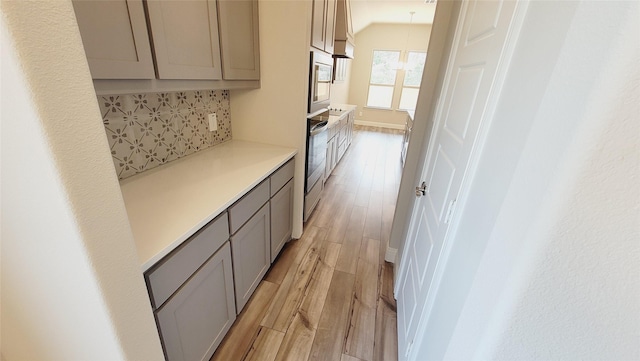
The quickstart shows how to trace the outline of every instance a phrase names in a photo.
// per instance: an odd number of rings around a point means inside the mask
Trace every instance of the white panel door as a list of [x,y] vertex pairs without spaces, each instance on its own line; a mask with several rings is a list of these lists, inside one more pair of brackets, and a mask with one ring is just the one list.
[[437,286],[434,276],[436,267],[445,261],[440,259],[442,249],[450,229],[450,220],[455,209],[481,124],[485,118],[492,92],[497,91],[496,77],[517,5],[516,1],[465,1],[462,5],[443,86],[441,90],[442,97],[436,108],[434,127],[421,173],[425,188],[424,195],[417,200],[412,213],[409,230],[400,265],[400,276],[396,288],[396,296],[398,300],[398,347],[400,360],[416,359],[411,352],[419,323],[429,319],[429,302],[435,297]]

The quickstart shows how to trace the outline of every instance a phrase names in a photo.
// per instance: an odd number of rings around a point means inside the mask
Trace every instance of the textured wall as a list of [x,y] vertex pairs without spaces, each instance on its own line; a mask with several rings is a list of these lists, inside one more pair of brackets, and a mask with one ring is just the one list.
[[119,186],[114,170],[71,1],[3,1],[0,9],[2,42],[2,183],[2,246],[1,277],[2,289],[1,310],[2,360],[163,360],[163,355]]
[[[220,90],[194,91],[124,95],[101,95],[98,99],[108,141],[118,177],[122,179],[169,162],[231,139],[231,129],[229,92]],[[209,132],[208,116],[211,112],[217,114],[218,130]]]

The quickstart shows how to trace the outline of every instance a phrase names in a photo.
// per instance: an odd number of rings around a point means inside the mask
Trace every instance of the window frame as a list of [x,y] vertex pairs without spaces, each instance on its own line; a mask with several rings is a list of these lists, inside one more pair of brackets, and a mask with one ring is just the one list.
[[[404,83],[406,76],[407,70],[404,68],[408,61],[410,53],[416,53],[425,54],[425,65],[427,50],[409,50],[387,49],[372,49],[371,56],[370,69],[364,108],[370,109],[383,110],[398,111],[415,110],[413,109],[405,109],[400,107],[403,92],[405,88],[417,89],[419,90],[421,85],[415,86],[409,85],[405,87]],[[393,84],[380,84],[372,82],[373,70],[373,58],[376,51],[381,52],[394,52],[399,54],[398,59],[398,63],[403,65],[403,66],[395,68],[395,80]],[[392,88],[390,107],[384,107],[368,105],[369,101],[371,86],[379,86]]]
[[[373,69],[374,64],[373,61],[375,52],[389,52],[398,53],[398,63],[402,57],[402,50],[391,50],[373,49],[371,55],[371,60],[369,76],[367,88],[367,96],[365,102],[365,108],[384,110],[394,110],[393,105],[393,101],[395,97],[396,91],[396,87],[398,79],[398,75],[399,69],[394,69],[395,75],[393,84],[386,84],[372,83]],[[373,106],[368,105],[371,87],[372,85],[375,86],[389,87],[392,88],[391,99],[389,107],[385,107]]]

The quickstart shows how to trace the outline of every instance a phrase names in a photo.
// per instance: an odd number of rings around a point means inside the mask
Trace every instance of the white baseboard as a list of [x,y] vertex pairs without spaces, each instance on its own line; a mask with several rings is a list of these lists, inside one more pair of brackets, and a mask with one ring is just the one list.
[[377,122],[373,122],[355,119],[354,124],[358,125],[376,127],[392,129],[404,130],[406,125],[402,124],[396,124]]
[[394,248],[388,247],[386,248],[385,257],[385,261],[396,264],[396,259],[398,250]]

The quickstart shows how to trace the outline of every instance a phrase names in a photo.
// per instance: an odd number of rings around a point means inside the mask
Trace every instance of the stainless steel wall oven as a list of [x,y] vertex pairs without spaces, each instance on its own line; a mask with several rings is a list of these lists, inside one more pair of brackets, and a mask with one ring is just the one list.
[[303,220],[307,220],[320,199],[324,185],[323,181],[325,168],[328,136],[328,122],[329,112],[328,110],[312,116],[307,119],[307,135],[305,173],[305,198],[304,213]]

